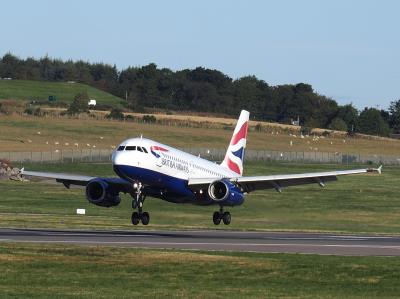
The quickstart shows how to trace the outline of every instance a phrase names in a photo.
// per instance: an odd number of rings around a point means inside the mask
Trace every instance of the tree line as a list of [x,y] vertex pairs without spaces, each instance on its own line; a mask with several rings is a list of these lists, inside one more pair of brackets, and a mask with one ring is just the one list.
[[400,100],[393,101],[388,111],[367,107],[360,112],[351,104],[339,105],[335,100],[315,92],[311,85],[303,83],[272,86],[254,76],[246,76],[235,80],[220,71],[200,67],[175,71],[165,68],[159,68],[153,63],[139,67],[129,67],[118,71],[117,66],[104,63],[91,63],[83,61],[52,59],[46,56],[39,59],[31,58],[22,59],[9,53],[0,59],[0,77],[25,80],[62,81],[73,81],[85,83],[125,99],[127,109],[141,112],[145,108],[153,108],[180,111],[191,111],[224,114],[236,117],[242,108],[251,111],[252,118],[256,120],[288,123],[299,118],[300,125],[311,128],[316,127],[378,135],[386,136],[390,133],[400,133]]

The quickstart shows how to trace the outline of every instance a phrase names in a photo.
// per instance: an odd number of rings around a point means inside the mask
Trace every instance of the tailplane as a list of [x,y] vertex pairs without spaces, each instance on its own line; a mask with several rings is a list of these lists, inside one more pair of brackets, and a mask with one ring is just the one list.
[[241,112],[226,154],[221,166],[229,169],[233,171],[239,175],[243,175],[243,163],[246,144],[246,140],[248,128],[249,118],[249,112],[243,109]]

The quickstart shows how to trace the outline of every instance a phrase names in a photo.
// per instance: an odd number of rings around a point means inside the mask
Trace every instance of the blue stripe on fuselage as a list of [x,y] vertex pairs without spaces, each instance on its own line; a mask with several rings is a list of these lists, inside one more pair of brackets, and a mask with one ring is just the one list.
[[167,191],[176,195],[176,196],[189,198],[194,199],[195,197],[194,193],[188,188],[187,184],[188,180],[181,179],[167,175],[162,173],[147,169],[133,166],[125,165],[114,165],[114,169],[117,174],[127,180],[132,181],[139,181],[146,185],[150,186],[161,191]]

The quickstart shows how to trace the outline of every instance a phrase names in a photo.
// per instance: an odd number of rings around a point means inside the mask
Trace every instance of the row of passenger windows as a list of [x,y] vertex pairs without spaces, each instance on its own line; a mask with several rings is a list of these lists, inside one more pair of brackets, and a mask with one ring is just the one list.
[[195,164],[193,164],[193,167],[199,169],[201,171],[206,172],[213,175],[218,177],[222,177],[222,175],[218,173],[208,169],[202,167]]
[[[205,172],[213,175],[217,177],[222,177],[222,175],[218,173],[205,168],[197,165],[193,163],[191,163],[190,162],[190,166],[199,170],[203,172]],[[187,165],[189,165],[189,163],[186,161],[175,157],[167,154],[163,153],[163,156],[167,158],[181,163]]]
[[[136,151],[136,150],[141,152],[148,153],[147,149],[145,147],[135,146],[119,146],[117,150],[118,151],[124,151],[122,150],[129,151]],[[195,168],[201,171],[206,172],[210,174],[214,175],[218,177],[222,177],[222,175],[213,171],[210,170],[197,165],[193,163],[191,163],[190,166]],[[162,153],[164,157],[181,163],[187,165],[189,165],[190,164],[186,161],[164,153]]]
[[117,150],[118,151],[124,151],[122,150],[129,151],[136,151],[136,150],[140,152],[148,153],[147,149],[145,147],[135,146],[119,146]]
[[188,165],[188,162],[175,157],[164,153],[162,153],[164,157],[168,158],[168,159],[176,161],[183,164]]

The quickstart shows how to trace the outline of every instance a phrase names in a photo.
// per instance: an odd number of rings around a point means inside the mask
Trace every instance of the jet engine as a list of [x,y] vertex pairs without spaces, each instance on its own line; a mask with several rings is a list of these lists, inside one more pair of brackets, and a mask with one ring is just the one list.
[[106,181],[102,179],[97,178],[92,180],[87,184],[86,189],[86,197],[89,202],[99,206],[106,207],[116,206],[120,203],[121,199],[118,190],[116,190]]
[[213,201],[218,203],[224,206],[230,206],[241,205],[244,201],[244,196],[241,190],[235,185],[231,182],[227,180],[218,180],[211,183],[208,188],[208,195]]

